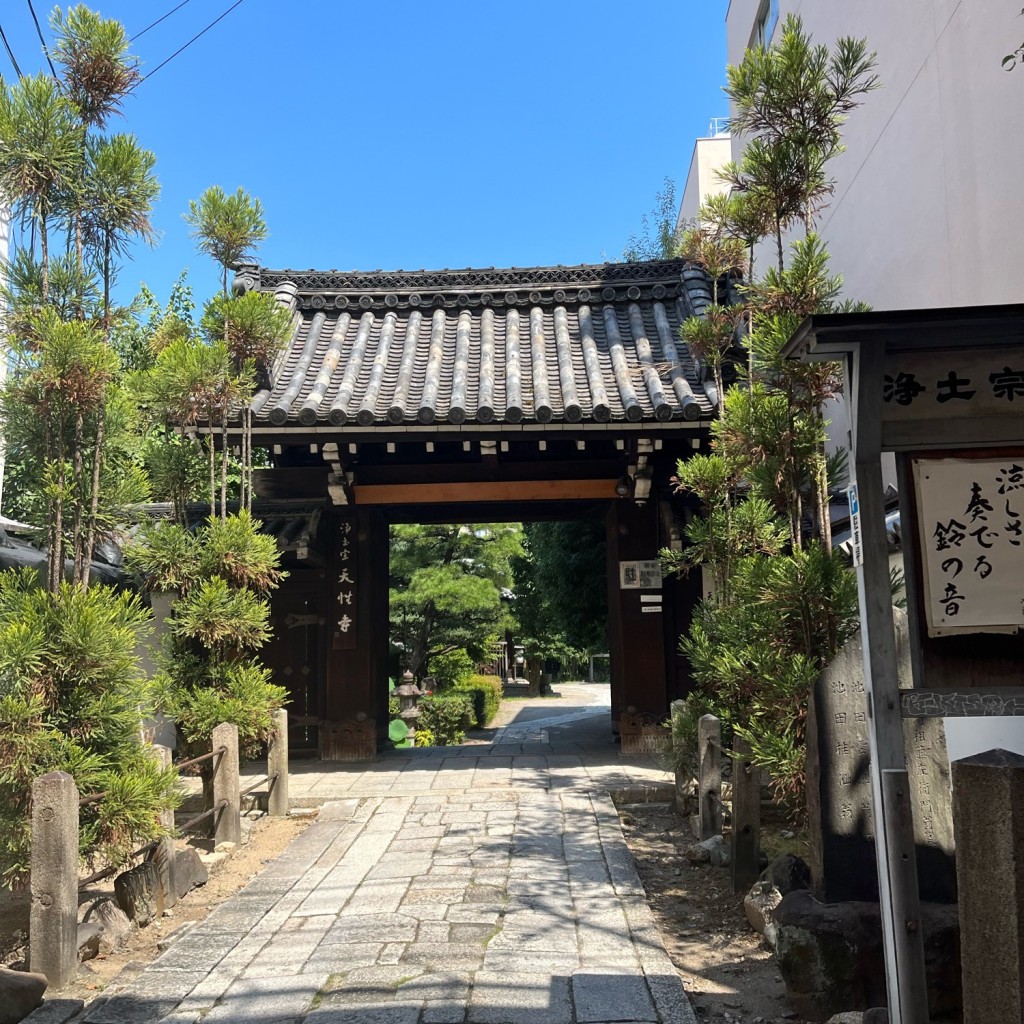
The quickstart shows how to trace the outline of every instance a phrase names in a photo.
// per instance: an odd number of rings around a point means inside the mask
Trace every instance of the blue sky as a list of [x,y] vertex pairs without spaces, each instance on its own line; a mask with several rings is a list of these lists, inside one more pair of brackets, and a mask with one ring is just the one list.
[[[526,0],[510,5],[442,1],[432,4],[387,0],[371,3],[247,0],[139,88],[112,129],[133,131],[156,155],[162,194],[154,219],[161,238],[155,250],[137,247],[117,289],[124,301],[143,279],[162,299],[184,266],[200,299],[218,285],[214,267],[193,250],[181,213],[207,186],[244,187],[264,203],[270,235],[256,258],[270,268],[357,269],[571,264],[617,259],[668,175],[682,188],[696,136],[706,135],[710,118],[725,115],[725,0],[640,0],[631,4]],[[132,44],[147,72],[230,6],[231,0],[193,0]],[[0,21],[24,72],[46,68],[26,0],[9,0]],[[96,0],[90,5],[137,33],[176,5],[180,0]],[[35,7],[49,42],[48,5],[36,0]],[[8,57],[0,50],[3,76],[14,75]]]

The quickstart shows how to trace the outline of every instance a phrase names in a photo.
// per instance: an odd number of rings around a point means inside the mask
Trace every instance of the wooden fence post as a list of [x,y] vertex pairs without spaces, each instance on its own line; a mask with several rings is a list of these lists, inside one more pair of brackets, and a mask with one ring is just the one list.
[[268,772],[269,780],[268,813],[273,816],[286,816],[289,812],[288,740],[288,712],[284,709],[280,709],[273,714],[273,734],[268,746]]
[[699,789],[700,840],[723,833],[723,817],[721,797],[722,774],[721,769],[721,722],[716,716],[708,714],[700,717],[698,725]]
[[751,751],[748,741],[734,734],[733,743],[732,794],[731,876],[733,893],[748,892],[760,874],[759,859],[760,817],[760,771],[751,763]]
[[51,989],[62,989],[73,980],[77,971],[78,957],[77,915],[78,911],[79,825],[79,793],[72,775],[64,772],[51,772],[34,780],[32,788],[30,882],[31,898],[29,941],[29,965],[31,970],[45,975]]
[[214,806],[226,803],[214,816],[214,840],[215,848],[225,841],[239,845],[241,840],[238,729],[234,724],[223,723],[214,728],[211,740],[213,751],[224,748],[221,755],[214,758],[213,791]]

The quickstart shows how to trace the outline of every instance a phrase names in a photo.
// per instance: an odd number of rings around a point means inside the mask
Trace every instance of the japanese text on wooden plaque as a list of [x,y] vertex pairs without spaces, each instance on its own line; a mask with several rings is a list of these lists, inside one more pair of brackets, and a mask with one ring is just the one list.
[[963,632],[1015,632],[1024,622],[1024,458],[993,459],[914,459],[913,468],[918,508],[919,538],[924,581],[923,600],[929,636]]

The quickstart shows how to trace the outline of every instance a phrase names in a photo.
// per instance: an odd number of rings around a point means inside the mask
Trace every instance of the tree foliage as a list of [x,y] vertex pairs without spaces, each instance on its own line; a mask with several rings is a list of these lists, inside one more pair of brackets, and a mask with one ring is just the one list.
[[126,561],[148,588],[178,591],[156,681],[157,707],[176,723],[184,747],[197,754],[208,747],[211,730],[223,721],[237,725],[242,755],[251,757],[269,734],[273,712],[284,704],[286,691],[270,682],[270,674],[255,654],[269,637],[269,595],[283,579],[275,539],[259,532],[259,523],[244,511],[223,520],[214,516],[197,532],[173,523],[158,523],[147,528],[126,552]]
[[432,659],[463,649],[475,663],[487,659],[491,643],[503,632],[510,615],[502,596],[511,596],[512,560],[521,550],[522,527],[518,524],[467,524],[463,525],[395,525],[390,532],[390,613],[392,642],[401,649],[404,665],[419,679],[431,672]]
[[639,232],[629,237],[622,255],[623,262],[634,262],[669,258],[675,255],[676,237],[676,186],[671,178],[665,177],[662,189],[655,194],[655,207],[649,212],[641,217],[641,227]]
[[530,656],[562,657],[606,648],[607,593],[605,526],[601,520],[582,520],[573,522],[537,522],[524,525],[524,554],[514,561],[515,616],[518,622],[518,635]]
[[[815,677],[856,629],[857,607],[855,578],[831,546],[829,490],[837,461],[826,458],[823,404],[841,392],[841,368],[829,363],[806,364],[782,358],[783,346],[805,315],[859,308],[839,300],[843,280],[831,272],[825,246],[812,229],[815,214],[833,186],[826,164],[842,150],[841,127],[849,112],[879,83],[864,40],[838,39],[833,49],[813,44],[796,16],[788,17],[777,46],[748,51],[741,65],[729,68],[727,90],[737,109],[731,127],[751,136],[741,161],[726,169],[735,191],[704,206],[701,226],[686,233],[680,249],[715,280],[738,274],[763,236],[775,236],[778,263],[740,287],[741,303],[722,308],[716,297],[708,318],[686,320],[680,333],[702,361],[714,367],[720,416],[712,425],[712,452],[677,464],[678,488],[696,496],[703,514],[689,523],[683,550],[662,552],[665,567],[674,573],[710,566],[715,586],[680,645],[692,664],[697,687],[689,699],[689,721],[710,710],[750,743],[754,761],[770,772],[778,793],[795,797],[804,782],[803,749],[807,702]],[[721,390],[720,362],[740,337],[750,352],[743,382],[726,393]],[[783,232],[796,219],[803,221],[805,235],[784,249]]]
[[190,236],[196,240],[198,250],[212,258],[221,268],[223,294],[227,294],[227,272],[250,255],[266,237],[267,229],[260,201],[240,187],[230,196],[219,186],[210,186],[198,200],[190,201],[188,213],[183,216],[191,228]]
[[29,867],[29,797],[33,778],[55,769],[71,773],[81,793],[105,792],[105,799],[81,807],[79,841],[82,856],[119,866],[136,846],[163,835],[159,811],[175,803],[176,772],[162,769],[139,741],[140,716],[153,708],[153,691],[137,660],[138,643],[148,630],[148,616],[136,597],[98,586],[85,591],[62,582],[53,593],[39,587],[33,573],[10,571],[0,574],[0,879],[8,883],[22,877]]

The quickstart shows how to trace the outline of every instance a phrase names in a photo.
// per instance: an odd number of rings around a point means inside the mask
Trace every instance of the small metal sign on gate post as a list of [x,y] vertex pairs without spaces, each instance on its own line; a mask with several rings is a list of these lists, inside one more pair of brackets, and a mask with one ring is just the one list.
[[660,560],[647,560],[623,561],[619,563],[620,569],[620,589],[662,589],[662,572]]
[[851,550],[852,564],[855,568],[863,564],[863,550],[859,499],[856,482],[848,487],[848,499],[850,514]]

